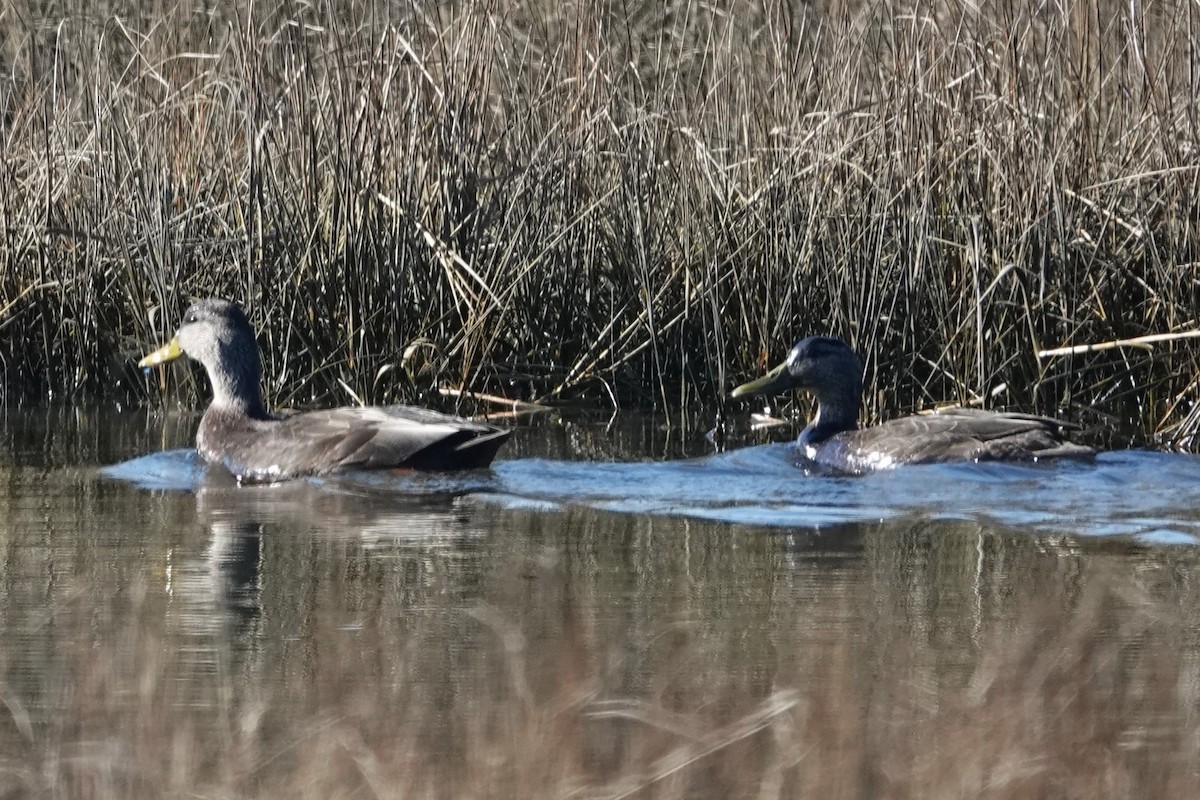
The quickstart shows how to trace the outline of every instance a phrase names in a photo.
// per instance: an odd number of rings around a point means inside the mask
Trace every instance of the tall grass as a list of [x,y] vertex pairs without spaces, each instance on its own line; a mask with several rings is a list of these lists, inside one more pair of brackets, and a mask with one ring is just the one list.
[[866,357],[872,416],[949,399],[1050,410],[1076,404],[1130,419],[1147,430],[1182,419],[1200,361],[1188,343],[1038,361],[1038,348],[1196,327],[1200,154],[1200,8],[1186,2],[948,3],[647,2],[265,3],[145,3],[13,0],[0,11],[0,201],[0,355],[9,394],[146,393],[132,359],[171,331],[190,295],[224,295],[245,303],[262,333],[271,397],[280,402],[344,399],[345,387],[372,401],[407,398],[437,382],[550,401],[583,398],[616,405],[696,406],[780,357],[797,337],[821,330],[847,336]]

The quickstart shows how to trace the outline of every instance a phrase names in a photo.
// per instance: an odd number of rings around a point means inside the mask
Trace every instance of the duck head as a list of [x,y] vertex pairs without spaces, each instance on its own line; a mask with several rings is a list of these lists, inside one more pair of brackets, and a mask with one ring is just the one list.
[[805,431],[807,440],[818,441],[840,431],[856,429],[862,391],[862,363],[852,349],[840,339],[824,336],[812,336],[799,341],[790,351],[785,361],[758,379],[741,385],[733,390],[732,397],[779,394],[795,389],[807,390],[816,397],[818,408],[817,416]]
[[182,323],[170,342],[142,359],[137,365],[145,369],[174,360],[185,354],[204,366],[213,388],[213,407],[241,410],[251,414],[264,413],[260,387],[261,362],[255,335],[247,317],[238,305],[222,299],[205,299],[193,303],[185,312]]

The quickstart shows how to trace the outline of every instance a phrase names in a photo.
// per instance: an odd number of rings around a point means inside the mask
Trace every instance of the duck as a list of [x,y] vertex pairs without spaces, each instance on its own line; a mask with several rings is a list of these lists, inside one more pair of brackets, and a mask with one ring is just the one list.
[[732,397],[779,394],[794,389],[806,390],[816,397],[817,415],[805,426],[797,442],[805,458],[818,466],[839,473],[860,475],[908,464],[978,461],[1030,462],[1051,459],[1092,459],[1096,450],[1069,440],[1069,432],[1078,427],[1055,418],[1019,413],[960,408],[903,417],[860,429],[858,423],[863,384],[863,365],[849,344],[832,336],[812,336],[796,342],[785,361],[760,378],[735,387]]
[[261,361],[255,333],[242,307],[225,299],[210,298],[197,301],[188,306],[177,332],[169,342],[137,363],[144,371],[186,355],[203,365],[212,388],[212,401],[203,414],[196,436],[196,451],[205,462],[226,468],[239,483],[268,483],[343,471],[382,469],[443,470],[479,469],[489,466],[512,430],[423,408],[400,405],[338,408],[297,412],[270,413],[261,394]]

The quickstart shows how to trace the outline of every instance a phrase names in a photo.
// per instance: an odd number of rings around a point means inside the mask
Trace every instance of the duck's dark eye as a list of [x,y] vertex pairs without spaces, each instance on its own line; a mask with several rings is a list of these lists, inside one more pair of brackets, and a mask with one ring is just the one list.
[[184,324],[190,324],[194,323],[198,321],[198,316],[195,311],[188,310],[185,314],[183,321]]

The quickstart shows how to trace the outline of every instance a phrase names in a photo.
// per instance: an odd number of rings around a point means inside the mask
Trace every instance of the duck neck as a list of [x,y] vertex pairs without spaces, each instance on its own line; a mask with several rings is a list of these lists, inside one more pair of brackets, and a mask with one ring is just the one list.
[[258,353],[256,351],[252,358],[244,357],[230,361],[208,371],[213,392],[212,407],[242,415],[255,419],[269,419],[262,397],[260,383],[260,367]]
[[847,380],[845,384],[829,387],[817,395],[817,415],[803,431],[801,438],[805,444],[817,444],[839,433],[856,429],[861,395],[861,378],[854,376],[852,380]]

